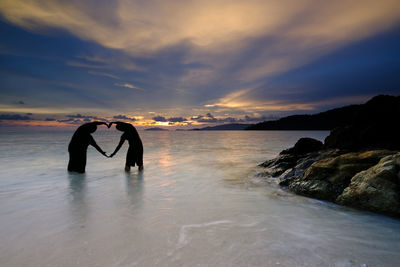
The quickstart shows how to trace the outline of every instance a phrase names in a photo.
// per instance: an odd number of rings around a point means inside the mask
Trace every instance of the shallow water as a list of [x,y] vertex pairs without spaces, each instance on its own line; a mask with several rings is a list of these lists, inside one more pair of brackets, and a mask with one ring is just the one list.
[[[184,132],[140,132],[144,145],[145,172],[139,174],[135,168],[129,175],[123,171],[127,143],[113,159],[107,159],[89,147],[86,174],[69,174],[66,170],[68,156],[67,146],[73,132],[25,132],[0,129],[0,266],[248,266],[366,266],[398,266],[400,262],[400,221],[395,219],[294,195],[279,188],[274,181],[257,177],[258,164],[277,155],[279,151],[293,145],[299,137],[309,136],[322,140],[328,132],[230,131]],[[98,131],[93,135],[104,150],[111,153],[119,140],[119,133],[113,130]]]

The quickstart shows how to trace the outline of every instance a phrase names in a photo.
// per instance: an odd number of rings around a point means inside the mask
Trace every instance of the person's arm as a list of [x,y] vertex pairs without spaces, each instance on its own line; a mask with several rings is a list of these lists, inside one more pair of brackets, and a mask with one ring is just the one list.
[[120,141],[115,150],[109,157],[111,158],[112,157],[117,153],[122,146],[125,140],[125,139],[122,135]]
[[97,144],[93,138],[94,137],[90,137],[90,141],[89,144],[93,146],[97,151],[107,157],[106,152],[101,149]]
[[107,127],[109,128],[113,125],[111,124],[117,124],[120,122],[116,121],[112,121],[114,122],[110,122]]
[[95,122],[91,122],[97,126],[98,125],[102,125],[103,124],[107,126],[108,128],[108,124],[105,122],[97,121],[93,121]]

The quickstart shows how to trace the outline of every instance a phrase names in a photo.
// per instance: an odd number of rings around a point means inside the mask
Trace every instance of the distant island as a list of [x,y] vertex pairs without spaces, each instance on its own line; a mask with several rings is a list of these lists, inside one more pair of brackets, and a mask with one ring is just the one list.
[[144,130],[146,131],[167,131],[169,130],[157,127],[152,127],[154,128],[148,128]]
[[201,131],[220,130],[243,130],[253,125],[251,124],[222,124],[224,125],[211,126],[207,126],[209,127],[191,129],[190,131]]
[[255,124],[227,124],[191,129],[187,131],[201,131],[224,130],[324,130],[329,131],[352,123],[359,112],[364,109],[366,104],[360,104],[358,105],[350,105],[333,109],[315,114],[292,115],[275,120],[266,121]]
[[[352,105],[331,109],[320,113],[312,114],[293,115],[274,120],[266,121],[255,124],[238,124],[240,123],[226,124],[190,129],[186,130],[182,129],[178,129],[175,131],[205,131],[228,130],[322,130],[329,131],[338,127],[342,127],[353,123],[358,114],[367,108],[368,102],[364,104]],[[381,101],[380,106],[375,108],[381,108],[392,101],[397,101],[389,96],[377,96],[372,99]],[[166,130],[160,128],[150,128],[149,130],[153,129]]]
[[350,123],[353,119],[356,114],[363,108],[363,105],[351,105],[337,108],[311,115],[307,114],[303,115],[294,115],[271,121],[266,121],[249,126],[246,130],[331,130],[337,127],[346,125]]

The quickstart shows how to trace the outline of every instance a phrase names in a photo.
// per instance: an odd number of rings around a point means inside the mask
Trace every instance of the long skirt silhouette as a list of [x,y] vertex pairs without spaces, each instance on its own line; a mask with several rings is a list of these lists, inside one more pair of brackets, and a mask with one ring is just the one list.
[[129,145],[126,158],[125,166],[125,170],[129,172],[131,165],[133,168],[136,164],[139,168],[139,170],[143,170],[143,145],[138,133],[135,127],[129,123],[119,122],[111,122],[116,124],[116,129],[123,132],[121,136],[120,141],[115,150],[109,157],[113,157],[119,150],[125,141],[126,140],[128,141]]
[[84,173],[86,165],[87,157],[87,149],[90,144],[97,149],[100,153],[106,156],[105,152],[99,147],[91,135],[91,133],[95,132],[98,124],[103,124],[107,125],[106,123],[100,122],[93,122],[82,125],[75,132],[69,144],[68,148],[69,156],[68,171],[71,171],[80,173]]

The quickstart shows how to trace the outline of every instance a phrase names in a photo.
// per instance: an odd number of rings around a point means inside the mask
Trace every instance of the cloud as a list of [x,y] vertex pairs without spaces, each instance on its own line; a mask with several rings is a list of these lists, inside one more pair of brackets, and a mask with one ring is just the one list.
[[203,123],[214,123],[212,124],[219,123],[221,124],[226,123],[241,123],[258,122],[268,120],[273,120],[278,118],[275,116],[250,116],[246,115],[242,118],[238,117],[233,117],[229,116],[225,117],[216,117],[210,113],[205,114],[207,115],[199,115],[193,116],[192,115],[191,120]]
[[34,114],[32,113],[26,113],[26,115],[30,116]]
[[32,118],[27,116],[25,116],[18,114],[0,114],[0,120],[14,120],[27,121],[32,120]]
[[[67,115],[65,116],[69,118],[69,120],[74,120],[75,122],[77,121],[84,122],[99,121],[108,122],[108,120],[107,119],[95,116],[88,115],[84,115],[77,113],[79,114],[73,115]],[[67,122],[65,120],[61,122]]]
[[271,100],[255,99],[252,94],[253,88],[244,89],[232,92],[210,104],[205,105],[205,107],[222,107],[226,108],[250,111],[281,111],[304,110],[313,110],[314,106],[310,103],[300,103],[293,102],[286,100]]
[[210,113],[208,113],[207,112],[206,117],[213,118],[215,117]]
[[82,120],[76,119],[74,119],[70,118],[72,119],[57,120],[57,122],[71,124],[75,124],[73,125],[78,124],[82,124]]
[[86,118],[89,116],[85,116],[78,113],[79,114],[73,115],[66,115],[66,117],[75,118]]
[[198,122],[205,123],[232,123],[241,122],[241,120],[236,119],[232,117],[217,118],[212,115],[211,113],[207,113],[206,115],[202,115],[192,116],[191,119]]
[[182,122],[187,121],[187,119],[182,117],[171,117],[167,119],[167,121],[172,122]]
[[52,27],[63,28],[85,40],[94,41],[106,47],[123,50],[136,55],[152,53],[183,42],[190,42],[197,50],[207,50],[212,53],[232,49],[225,44],[235,44],[234,49],[240,48],[245,40],[261,36],[279,36],[281,40],[299,41],[295,44],[302,47],[315,46],[312,44],[325,45],[335,42],[345,42],[367,36],[389,27],[399,20],[398,0],[369,1],[349,1],[341,0],[322,3],[308,0],[288,1],[235,0],[229,1],[184,1],[145,3],[141,1],[119,0],[112,5],[107,1],[58,1],[54,0],[46,1],[3,0],[0,5],[0,12],[8,21],[31,30],[42,31],[43,27]]
[[106,68],[105,66],[101,65],[92,64],[88,63],[84,63],[77,61],[68,61],[67,60],[66,65],[74,67],[84,68],[97,69],[102,69]]
[[165,117],[161,116],[156,116],[152,118],[154,121],[161,122],[166,122],[167,120]]
[[117,115],[112,117],[115,119],[120,119],[125,120],[136,121],[136,118],[132,117],[128,117],[125,115]]
[[24,105],[25,103],[26,102],[19,100],[21,101],[17,101],[17,104]]
[[[71,115],[67,115],[65,116],[69,119],[62,119],[56,121],[58,122],[72,124],[81,124],[95,121],[110,122],[107,119],[95,116],[88,115],[84,115],[77,113],[79,114]],[[50,119],[51,121],[51,118]]]
[[114,79],[121,79],[118,76],[104,72],[90,71],[88,71],[88,73],[93,75],[100,76],[108,77]]
[[141,88],[137,87],[132,84],[128,83],[115,83],[114,85],[121,87],[124,87],[134,89],[142,90]]
[[46,118],[45,121],[55,121],[57,119],[53,118]]

